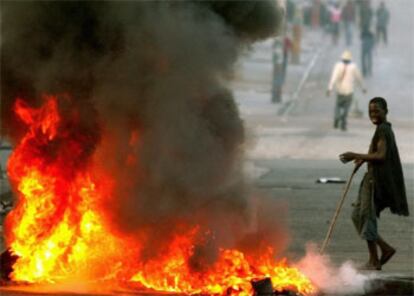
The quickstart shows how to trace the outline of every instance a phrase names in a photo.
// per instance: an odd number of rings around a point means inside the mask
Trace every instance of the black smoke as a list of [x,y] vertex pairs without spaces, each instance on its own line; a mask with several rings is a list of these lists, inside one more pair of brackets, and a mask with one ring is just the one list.
[[158,250],[176,230],[178,224],[200,225],[202,229],[210,229],[215,241],[222,246],[235,245],[240,238],[240,229],[244,229],[249,220],[246,185],[240,168],[244,138],[243,124],[231,92],[226,85],[239,55],[253,42],[276,34],[281,20],[281,13],[274,1],[1,1],[1,70],[2,132],[14,142],[18,141],[25,129],[13,114],[12,107],[16,97],[22,97],[29,105],[38,106],[44,93],[70,95],[73,102],[70,106],[79,110],[81,129],[86,134],[99,132],[101,136],[95,136],[97,149],[93,161],[112,174],[116,181],[115,195],[103,205],[119,230],[133,234],[145,229],[151,233],[148,238],[148,255]]

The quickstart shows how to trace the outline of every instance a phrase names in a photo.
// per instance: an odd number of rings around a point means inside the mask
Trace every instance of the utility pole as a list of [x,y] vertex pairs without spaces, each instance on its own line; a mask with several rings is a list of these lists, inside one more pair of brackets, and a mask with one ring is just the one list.
[[273,103],[280,103],[282,100],[282,88],[284,83],[285,73],[285,52],[284,43],[286,31],[286,5],[285,1],[279,0],[278,4],[284,11],[284,17],[283,15],[281,34],[275,37],[273,41],[272,48],[272,59],[273,69],[272,78],[271,101]]
[[283,58],[282,60],[283,52],[283,36],[279,36],[274,39],[272,50],[272,60],[273,64],[272,85],[272,94],[271,99],[272,103],[277,103],[281,102],[282,98],[282,88],[284,80],[283,69]]

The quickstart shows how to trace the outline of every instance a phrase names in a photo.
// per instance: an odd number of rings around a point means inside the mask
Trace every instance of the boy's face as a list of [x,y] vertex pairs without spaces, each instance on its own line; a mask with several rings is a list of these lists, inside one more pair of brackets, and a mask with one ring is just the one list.
[[373,124],[378,125],[385,121],[386,117],[386,113],[384,109],[382,108],[380,104],[374,103],[370,103],[369,106],[369,115],[370,119]]

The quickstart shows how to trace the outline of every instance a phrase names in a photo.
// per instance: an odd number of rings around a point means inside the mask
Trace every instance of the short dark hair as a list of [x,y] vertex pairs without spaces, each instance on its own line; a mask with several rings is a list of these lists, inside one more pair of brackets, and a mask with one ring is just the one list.
[[387,113],[388,113],[387,103],[385,99],[382,97],[375,97],[371,99],[369,103],[374,103],[380,105],[383,110]]

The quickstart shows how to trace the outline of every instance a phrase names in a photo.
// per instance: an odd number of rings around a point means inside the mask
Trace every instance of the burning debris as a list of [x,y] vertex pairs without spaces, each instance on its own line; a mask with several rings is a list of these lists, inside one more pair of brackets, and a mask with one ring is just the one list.
[[253,280],[251,282],[254,292],[253,296],[278,296],[276,295],[283,296],[299,296],[303,295],[299,293],[294,290],[285,289],[279,290],[274,290],[271,278],[263,278],[265,279]]
[[0,286],[3,282],[10,281],[11,279],[11,274],[13,271],[13,266],[17,260],[19,256],[14,255],[10,249],[6,249],[5,251],[0,254]]
[[[6,219],[5,230],[10,262],[4,270],[13,281],[33,283],[56,283],[74,279],[111,281],[117,283],[131,283],[158,291],[211,294],[249,295],[253,292],[250,280],[271,278],[274,291],[284,291],[288,287],[298,293],[309,294],[315,289],[308,279],[284,261],[275,262],[273,241],[281,236],[277,232],[265,235],[250,230],[248,191],[239,168],[244,138],[243,124],[226,83],[238,54],[252,42],[275,34],[281,17],[274,1],[99,2],[83,1],[2,1],[1,91],[5,132],[15,147],[8,164],[7,172],[18,201]],[[262,238],[253,249],[246,242],[249,237]],[[277,228],[267,224],[264,229]],[[12,273],[6,269],[12,265]]]

